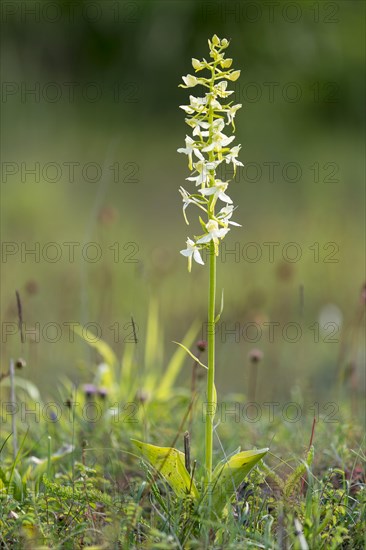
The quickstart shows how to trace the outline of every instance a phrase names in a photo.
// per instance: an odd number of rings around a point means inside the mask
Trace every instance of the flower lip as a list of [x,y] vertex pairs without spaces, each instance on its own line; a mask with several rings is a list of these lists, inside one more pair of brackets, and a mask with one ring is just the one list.
[[208,220],[210,221],[206,224],[206,228],[209,233],[213,232],[218,230],[218,225],[217,221],[213,220]]

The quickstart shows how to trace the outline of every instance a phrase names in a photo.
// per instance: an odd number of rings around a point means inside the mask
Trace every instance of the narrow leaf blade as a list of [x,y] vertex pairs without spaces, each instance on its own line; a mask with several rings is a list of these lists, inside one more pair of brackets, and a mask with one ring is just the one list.
[[193,343],[199,328],[199,323],[195,322],[190,328],[185,336],[182,344],[180,344],[180,349],[177,349],[173,355],[162,378],[157,394],[157,398],[165,398],[169,396],[172,387],[183,365],[185,357],[185,352]]

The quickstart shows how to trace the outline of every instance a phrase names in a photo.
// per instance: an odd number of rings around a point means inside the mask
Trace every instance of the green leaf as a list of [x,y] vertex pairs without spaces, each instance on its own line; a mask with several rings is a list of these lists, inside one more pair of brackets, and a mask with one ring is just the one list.
[[212,506],[216,514],[220,517],[228,500],[235,492],[238,486],[242,483],[244,479],[251,470],[268,451],[268,448],[257,450],[243,451],[231,456],[227,461],[219,463],[214,471],[212,480],[213,484],[211,491],[212,495]]
[[195,499],[198,499],[199,495],[196,487],[188,472],[185,467],[185,459],[184,454],[176,449],[168,447],[160,447],[138,441],[139,440],[131,439],[132,443],[137,446],[141,454],[161,475],[170,486],[179,498],[184,498],[189,495]]
[[[199,328],[199,321],[193,323],[186,335],[182,344],[178,344],[181,348],[176,350],[171,359],[160,383],[157,393],[157,398],[163,399],[169,397],[171,389],[183,365],[185,357],[185,352],[190,353],[188,349],[193,343]],[[198,359],[193,356],[196,361]]]
[[117,358],[113,351],[107,343],[102,340],[97,340],[97,338],[93,332],[78,325],[79,326],[72,327],[74,332],[85,341],[92,347],[97,350],[107,364],[112,367],[116,366],[117,362]]

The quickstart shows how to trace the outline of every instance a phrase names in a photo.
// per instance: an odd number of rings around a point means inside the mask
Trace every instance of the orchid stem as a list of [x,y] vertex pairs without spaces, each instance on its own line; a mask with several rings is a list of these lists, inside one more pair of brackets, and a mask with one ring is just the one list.
[[208,318],[208,364],[207,387],[206,421],[205,448],[206,454],[205,459],[207,482],[211,484],[212,478],[212,466],[213,444],[213,424],[216,405],[214,393],[215,361],[215,307],[216,285],[216,259],[214,243],[211,241],[210,246],[209,285]]

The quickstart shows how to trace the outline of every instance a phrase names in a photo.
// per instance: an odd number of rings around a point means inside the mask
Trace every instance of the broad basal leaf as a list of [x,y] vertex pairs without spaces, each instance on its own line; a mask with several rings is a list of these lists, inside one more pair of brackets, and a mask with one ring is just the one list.
[[183,498],[189,495],[197,500],[199,495],[196,487],[188,472],[185,467],[185,458],[183,453],[176,449],[168,447],[159,447],[132,439],[131,440],[138,448],[141,454],[162,476],[171,487],[179,498]]
[[212,505],[215,512],[220,516],[228,500],[234,493],[238,487],[244,480],[246,476],[250,471],[268,451],[268,447],[264,449],[247,451],[240,452],[232,456],[225,462],[221,462],[214,470],[212,479],[213,483],[211,491],[212,497]]

